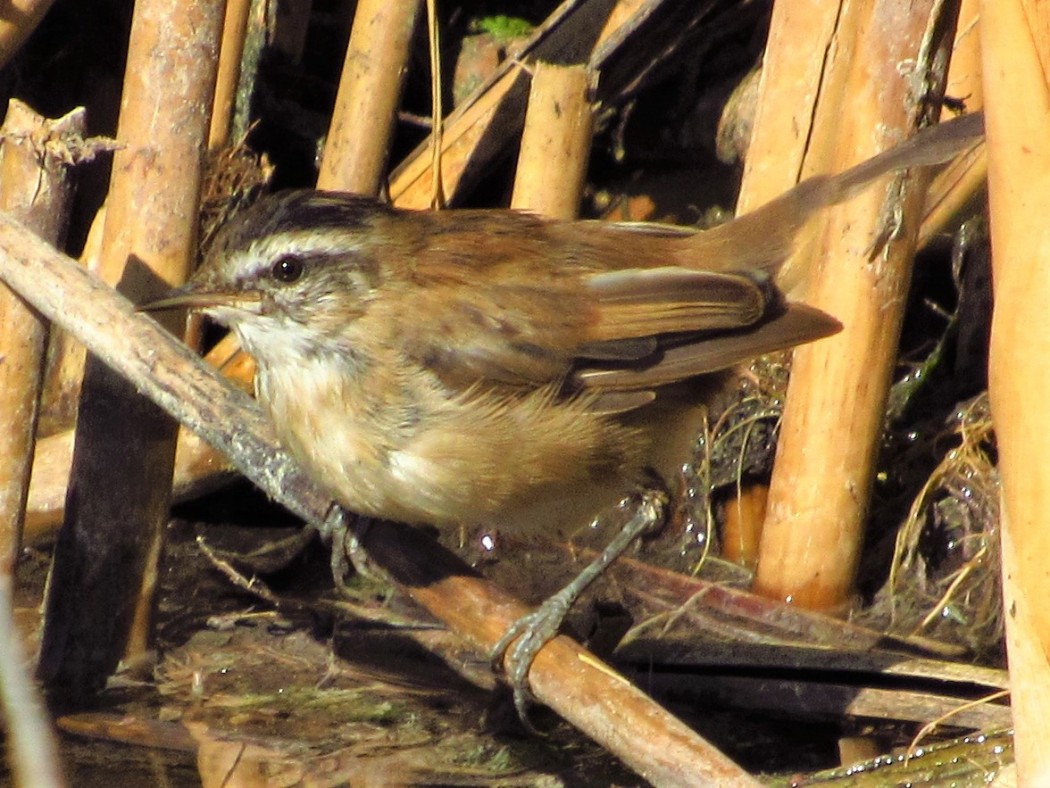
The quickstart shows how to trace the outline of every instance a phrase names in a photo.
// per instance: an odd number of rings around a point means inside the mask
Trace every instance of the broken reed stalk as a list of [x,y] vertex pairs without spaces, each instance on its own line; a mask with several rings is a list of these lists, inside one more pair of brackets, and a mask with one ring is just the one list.
[[339,190],[371,195],[378,194],[385,170],[409,56],[411,41],[422,0],[361,0],[357,6],[336,100],[317,179],[317,188]]
[[[818,609],[845,610],[851,599],[892,372],[894,367],[926,177],[921,173],[885,180],[893,189],[873,189],[825,215],[819,246],[810,244],[799,250],[813,266],[806,301],[840,319],[845,327],[839,336],[795,350],[754,585],[760,593]],[[868,0],[843,6],[837,20],[831,58],[812,92],[819,95],[803,174],[840,171],[895,144],[914,130],[927,112],[929,93],[945,79],[931,67],[949,44],[952,26],[939,16],[939,1],[911,3],[900,0]],[[807,39],[809,21],[799,18],[798,37]],[[764,100],[771,100],[773,74],[764,83]],[[807,40],[812,52],[826,52],[824,42]],[[899,63],[915,63],[914,71],[902,72]]]
[[1011,681],[1018,785],[1050,785],[1050,740],[1045,733],[1050,707],[1050,576],[1047,570],[1050,541],[1047,514],[1050,509],[1050,468],[1046,456],[1047,436],[1050,432],[1050,330],[1046,321],[1050,310],[1050,235],[1046,221],[1046,206],[1050,204],[1050,96],[1047,55],[1050,8],[1014,0],[995,0],[980,3],[989,167],[989,199],[995,297],[990,351],[989,392],[996,433],[1002,485],[1002,555],[1007,649]]
[[[51,320],[62,326],[164,409],[229,456],[234,465],[271,496],[308,521],[321,524],[329,514],[330,498],[312,484],[280,449],[270,423],[250,397],[225,383],[220,376],[148,317],[134,313],[132,304],[9,218],[0,213],[0,277]],[[755,785],[750,776],[605,664],[566,637],[559,637],[540,652],[529,676],[537,698],[655,784]],[[415,529],[394,524],[382,524],[369,529],[363,540],[368,554],[430,612],[485,654],[525,608]]]
[[[58,750],[37,687],[26,674],[26,658],[13,613],[16,563],[21,542],[43,372],[47,325],[43,318],[8,287],[0,286],[0,434],[3,450],[0,454],[0,683],[11,768],[17,785],[63,786]],[[0,134],[3,161],[0,165],[0,210],[20,220],[43,239],[56,244],[65,235],[72,195],[69,161],[63,161],[64,137],[79,138],[86,132],[85,113],[82,107],[53,122],[40,116],[23,103],[12,98]]]
[[590,97],[592,74],[585,66],[567,66],[539,63],[534,68],[511,203],[512,208],[527,210],[553,218],[569,220],[577,217],[582,196],[590,150],[593,125],[593,111]]
[[241,63],[244,51],[251,0],[226,0],[225,17],[223,24],[215,90],[208,139],[208,149],[212,152],[228,146],[240,75]]
[[[133,658],[146,650],[162,530],[168,516],[176,427],[170,418],[96,358],[89,358],[85,368],[65,521],[57,541],[47,602],[39,672],[50,688],[81,697],[95,693],[124,656]],[[102,278],[136,300],[155,297],[187,276],[196,251],[201,171],[212,105],[223,5],[199,0],[177,3],[147,0],[135,4],[117,136],[123,146],[114,156],[100,268]]]
[[[0,574],[13,575],[22,536],[42,381],[47,323],[8,288],[0,288],[0,437],[4,449],[0,453]],[[0,167],[0,209],[21,221],[47,241],[57,244],[64,236],[71,205],[70,163],[62,160],[63,136],[78,137],[85,132],[85,114],[82,108],[54,121],[41,117],[22,102],[11,99],[0,133],[2,160]]]

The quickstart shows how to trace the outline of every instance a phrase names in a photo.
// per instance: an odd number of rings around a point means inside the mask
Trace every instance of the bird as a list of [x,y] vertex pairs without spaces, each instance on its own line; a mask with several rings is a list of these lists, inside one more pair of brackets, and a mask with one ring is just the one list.
[[[186,285],[146,309],[192,307],[232,329],[257,365],[255,392],[285,448],[343,508],[365,517],[450,528],[479,522],[511,529],[552,529],[551,502],[566,501],[570,519],[592,516],[683,459],[684,415],[703,404],[707,376],[758,355],[827,337],[842,327],[836,318],[787,297],[775,279],[801,227],[819,209],[846,199],[889,171],[941,162],[979,139],[983,128],[977,114],[936,126],[840,175],[811,178],[760,209],[706,231],[644,223],[553,220],[514,210],[404,211],[363,195],[302,189],[267,195],[226,222]],[[498,645],[521,713],[527,703],[527,667],[584,587],[638,535],[662,517],[660,497],[642,495],[614,545],[558,595],[510,630]]]

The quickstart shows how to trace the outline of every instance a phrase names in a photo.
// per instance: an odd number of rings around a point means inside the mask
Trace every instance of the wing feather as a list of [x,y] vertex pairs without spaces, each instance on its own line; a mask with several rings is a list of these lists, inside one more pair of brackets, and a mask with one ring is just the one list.
[[[651,242],[661,229],[648,225],[620,225],[612,232],[598,225],[546,222],[531,216],[460,211],[455,222],[444,217],[439,231],[424,233],[400,299],[386,299],[372,307],[392,312],[373,324],[400,326],[396,346],[454,388],[528,389],[558,383],[567,392],[587,389],[596,409],[614,412],[635,409],[652,400],[651,387],[724,368],[757,355],[835,332],[839,324],[819,311],[785,304],[767,272],[705,271],[659,259],[668,247]],[[610,269],[609,260],[630,260],[630,267]]]
[[755,357],[834,334],[842,328],[839,322],[820,310],[800,304],[788,304],[782,313],[748,330],[725,333],[690,335],[668,338],[663,348],[645,363],[614,366],[591,365],[577,369],[572,380],[583,389],[597,389],[619,392],[650,389],[695,376],[719,371]]
[[766,313],[771,301],[765,274],[720,273],[675,267],[663,267],[648,269],[628,269],[595,274],[586,278],[587,292],[593,299],[597,320],[591,327],[592,342],[671,333],[737,328],[755,323]]

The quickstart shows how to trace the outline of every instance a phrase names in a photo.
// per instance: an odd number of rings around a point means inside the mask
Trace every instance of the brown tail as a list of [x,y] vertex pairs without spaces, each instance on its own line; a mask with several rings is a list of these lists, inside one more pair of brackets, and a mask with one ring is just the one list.
[[773,272],[791,252],[796,234],[816,211],[847,200],[887,173],[908,168],[940,164],[983,140],[984,122],[983,113],[974,113],[924,129],[905,142],[837,175],[814,177],[803,181],[779,197],[753,211],[712,229],[682,239],[680,264],[689,266],[689,260],[704,260],[706,269],[715,261],[719,270],[745,270],[760,268]]

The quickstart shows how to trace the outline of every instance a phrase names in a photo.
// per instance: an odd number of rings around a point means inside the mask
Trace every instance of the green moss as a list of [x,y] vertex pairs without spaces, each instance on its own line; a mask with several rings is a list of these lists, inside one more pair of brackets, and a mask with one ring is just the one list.
[[517,17],[502,15],[487,16],[472,20],[471,27],[472,32],[487,33],[498,41],[504,41],[525,36],[532,32],[534,26],[527,20]]

